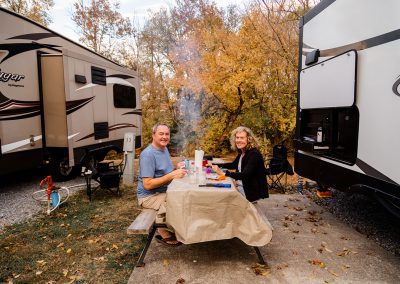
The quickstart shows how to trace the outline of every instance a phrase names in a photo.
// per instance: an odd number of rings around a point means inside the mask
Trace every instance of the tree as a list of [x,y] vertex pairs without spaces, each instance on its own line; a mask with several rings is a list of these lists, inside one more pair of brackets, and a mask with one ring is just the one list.
[[45,26],[48,26],[52,22],[49,14],[49,10],[54,6],[54,0],[0,0],[0,6],[25,16],[28,18]]
[[132,35],[134,31],[130,22],[129,18],[124,18],[118,11],[120,6],[119,2],[110,3],[110,0],[91,0],[89,5],[87,7],[83,0],[74,2],[74,9],[72,19],[78,27],[78,32],[81,36],[80,41],[85,45],[94,51],[110,59],[116,59],[116,51],[120,48],[121,40]]

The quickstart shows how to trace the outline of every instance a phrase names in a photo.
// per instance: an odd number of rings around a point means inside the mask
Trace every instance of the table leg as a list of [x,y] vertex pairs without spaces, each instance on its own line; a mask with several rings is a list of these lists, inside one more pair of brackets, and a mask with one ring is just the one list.
[[254,248],[259,259],[259,263],[263,265],[267,264],[266,263],[264,260],[264,259],[258,247],[254,247]]
[[148,249],[155,234],[157,228],[155,227],[157,226],[153,226],[152,229],[149,234],[147,240],[146,244],[140,255],[139,259],[136,265],[136,267],[143,267],[145,266],[144,259],[146,255]]

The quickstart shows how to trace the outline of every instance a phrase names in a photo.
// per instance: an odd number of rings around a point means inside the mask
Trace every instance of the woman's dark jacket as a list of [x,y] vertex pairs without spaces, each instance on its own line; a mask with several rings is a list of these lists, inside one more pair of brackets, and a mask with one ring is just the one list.
[[222,164],[219,166],[229,169],[235,169],[237,172],[231,172],[227,171],[226,175],[236,180],[242,180],[244,190],[246,197],[249,201],[254,201],[263,198],[269,197],[268,190],[268,186],[266,176],[266,170],[264,165],[264,161],[262,156],[258,149],[254,148],[245,151],[244,157],[242,159],[241,172],[238,172],[238,165],[241,154],[241,151],[232,163],[228,163]]

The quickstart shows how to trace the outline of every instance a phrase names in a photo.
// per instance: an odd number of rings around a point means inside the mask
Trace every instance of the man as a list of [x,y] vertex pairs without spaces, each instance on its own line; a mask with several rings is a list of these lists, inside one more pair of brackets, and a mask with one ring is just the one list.
[[[175,178],[182,178],[187,172],[183,169],[174,170],[167,146],[170,140],[170,131],[168,126],[164,124],[156,124],[152,130],[152,143],[140,154],[139,165],[139,174],[137,192],[138,202],[142,207],[154,209],[161,212],[165,210],[166,192],[168,184]],[[156,240],[166,245],[175,246],[182,244],[176,240],[174,235],[166,229],[162,228],[157,229],[159,236],[156,236]]]

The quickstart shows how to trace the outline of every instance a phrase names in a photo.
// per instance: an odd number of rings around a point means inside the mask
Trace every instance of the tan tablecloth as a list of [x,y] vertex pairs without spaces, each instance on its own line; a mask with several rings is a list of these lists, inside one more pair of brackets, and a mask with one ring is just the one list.
[[[272,235],[272,230],[262,219],[259,215],[255,207],[240,194],[233,185],[229,188],[203,187],[198,187],[198,184],[190,184],[188,176],[181,179],[176,179],[172,181],[167,190],[167,208],[166,221],[175,231],[177,239],[183,243],[188,244],[215,240],[230,239],[236,237],[251,246],[263,246],[270,242]],[[232,182],[229,180],[225,180],[224,183]]]

